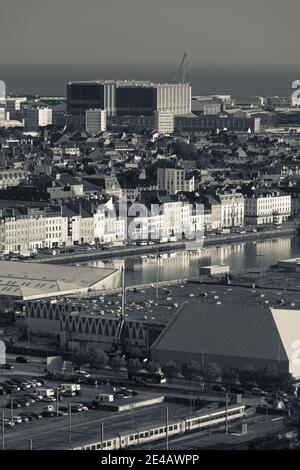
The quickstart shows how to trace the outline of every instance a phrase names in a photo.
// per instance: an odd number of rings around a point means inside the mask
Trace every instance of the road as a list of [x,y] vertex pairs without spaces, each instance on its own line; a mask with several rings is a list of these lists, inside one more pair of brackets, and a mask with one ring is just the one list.
[[[39,262],[61,264],[65,264],[77,262],[81,262],[96,259],[109,259],[137,255],[141,255],[149,253],[161,253],[171,251],[179,251],[185,249],[189,241],[181,240],[176,242],[158,243],[142,246],[123,246],[107,249],[86,249],[73,247],[76,251],[69,253],[63,253],[53,256],[40,253],[38,257],[29,260],[33,262]],[[233,233],[224,235],[212,236],[207,235],[204,240],[204,247],[222,244],[251,240],[258,240],[266,238],[279,237],[295,233],[297,226],[295,221],[286,223],[280,228],[271,228],[267,230],[255,232]],[[199,249],[199,243],[195,243],[195,249]],[[192,250],[192,241],[191,248]]]

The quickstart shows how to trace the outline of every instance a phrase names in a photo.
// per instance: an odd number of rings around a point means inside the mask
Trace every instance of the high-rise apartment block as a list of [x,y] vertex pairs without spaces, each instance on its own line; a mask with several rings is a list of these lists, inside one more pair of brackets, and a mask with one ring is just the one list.
[[174,167],[172,168],[157,168],[157,182],[158,190],[166,190],[169,195],[174,195],[180,191],[185,191],[190,192],[194,191],[195,187],[194,177],[193,176],[189,178],[186,175],[186,170],[183,168]]
[[102,132],[106,131],[106,121],[107,121],[106,117],[107,113],[106,110],[98,109],[91,109],[86,111],[86,117],[85,121],[86,125],[86,131],[87,133],[92,135],[96,135]]
[[155,111],[154,114],[154,122],[153,126],[154,130],[158,132],[158,133],[167,134],[172,134],[174,131],[174,113],[170,111]]
[[26,114],[26,126],[31,128],[38,127],[45,127],[49,125],[52,125],[52,109],[47,107],[34,107],[36,108],[31,108],[27,109]]

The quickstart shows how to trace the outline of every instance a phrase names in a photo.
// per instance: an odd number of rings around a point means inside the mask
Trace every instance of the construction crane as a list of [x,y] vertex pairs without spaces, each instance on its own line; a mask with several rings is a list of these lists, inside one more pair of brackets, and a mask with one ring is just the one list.
[[[186,83],[188,78],[189,78],[190,70],[189,61],[189,57],[187,52],[185,52],[182,59],[178,70],[178,74],[180,75],[181,80],[179,80],[183,83]],[[178,81],[177,78],[175,81],[179,82]]]
[[108,354],[111,358],[112,357],[120,356],[124,354],[123,336],[125,320],[126,297],[125,278],[125,268],[124,265],[121,269],[122,279],[122,298],[121,313],[119,317],[119,320],[116,333],[114,339],[112,343],[111,350]]

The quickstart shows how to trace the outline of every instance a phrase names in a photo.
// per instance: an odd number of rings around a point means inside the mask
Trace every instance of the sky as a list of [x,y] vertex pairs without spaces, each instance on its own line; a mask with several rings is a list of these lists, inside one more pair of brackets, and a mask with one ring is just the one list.
[[300,0],[111,0],[10,0],[1,4],[0,29],[0,44],[2,45],[0,57],[0,67],[29,65],[81,66],[94,64],[113,65],[131,64],[139,66],[169,66],[173,64],[179,64],[184,52],[188,51],[192,67],[221,66],[269,66],[292,67],[299,65],[299,28]]

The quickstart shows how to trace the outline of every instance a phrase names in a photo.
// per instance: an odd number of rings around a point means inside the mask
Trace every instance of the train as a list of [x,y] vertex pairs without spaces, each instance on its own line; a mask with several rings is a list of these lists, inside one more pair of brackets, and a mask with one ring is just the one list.
[[144,444],[155,441],[166,439],[166,432],[170,438],[184,434],[193,432],[219,425],[226,422],[226,418],[228,423],[245,417],[247,413],[246,410],[246,405],[240,404],[238,405],[230,405],[226,408],[220,408],[204,412],[196,416],[192,416],[185,418],[180,418],[173,420],[168,425],[168,432],[166,425],[157,425],[140,430],[133,430],[117,433],[114,437],[106,438],[92,442],[86,442],[73,447],[72,450],[115,450],[126,449],[132,446]]

